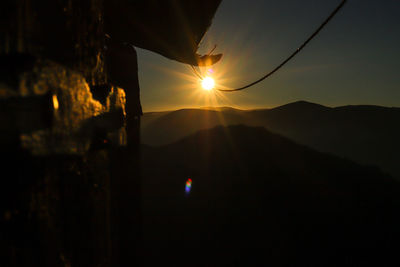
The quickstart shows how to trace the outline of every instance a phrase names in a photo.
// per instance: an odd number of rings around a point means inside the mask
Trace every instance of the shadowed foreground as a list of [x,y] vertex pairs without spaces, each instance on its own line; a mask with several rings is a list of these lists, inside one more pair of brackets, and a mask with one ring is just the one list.
[[[298,145],[283,137],[273,134],[262,128],[251,128],[243,126],[230,126],[201,131],[170,145],[156,148],[143,147],[144,211],[145,265],[173,264],[185,266],[224,265],[246,266],[250,265],[277,266],[398,266],[399,262],[397,258],[399,231],[400,184],[374,167],[363,166]],[[185,197],[185,182],[189,177],[193,180],[192,193]]]

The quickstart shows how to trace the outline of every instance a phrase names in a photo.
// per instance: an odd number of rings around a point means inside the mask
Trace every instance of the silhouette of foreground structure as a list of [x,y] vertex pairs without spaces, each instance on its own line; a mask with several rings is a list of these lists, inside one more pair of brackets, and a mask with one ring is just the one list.
[[0,239],[0,266],[131,266],[140,263],[141,238],[139,133],[141,110],[135,46],[150,50],[177,61],[193,65],[209,65],[218,61],[222,55],[198,55],[196,51],[200,41],[210,25],[220,0],[193,1],[127,1],[94,0],[90,1],[67,0],[53,1],[7,0],[0,3],[0,91],[1,145],[3,154],[0,222],[1,226]]

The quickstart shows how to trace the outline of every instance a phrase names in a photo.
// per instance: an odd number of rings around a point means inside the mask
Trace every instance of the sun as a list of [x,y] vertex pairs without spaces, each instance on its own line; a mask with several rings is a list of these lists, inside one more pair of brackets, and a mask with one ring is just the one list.
[[215,87],[215,82],[213,78],[209,77],[205,77],[202,81],[201,84],[204,90],[210,91],[211,90]]

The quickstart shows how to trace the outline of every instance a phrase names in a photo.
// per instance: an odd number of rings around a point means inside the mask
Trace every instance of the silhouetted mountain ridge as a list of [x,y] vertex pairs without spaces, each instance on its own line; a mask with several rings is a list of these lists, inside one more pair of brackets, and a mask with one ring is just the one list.
[[304,144],[322,152],[327,152],[365,164],[376,165],[400,179],[400,169],[398,153],[400,149],[400,123],[400,108],[391,108],[365,105],[359,106],[347,106],[332,108],[304,101],[300,101],[271,109],[243,110],[232,109],[219,111],[195,109],[181,110],[162,115],[148,124],[147,114],[143,117],[144,125],[142,129],[142,143],[153,145],[162,145],[174,142],[199,130],[212,128],[218,125],[225,126],[243,124],[249,126],[262,126],[273,132],[278,133],[291,139],[298,143]]
[[[145,237],[149,264],[173,262],[181,266],[226,265],[250,266],[396,266],[400,263],[397,257],[400,219],[398,213],[400,206],[400,184],[374,167],[363,166],[335,156],[318,152],[260,127],[239,126],[219,127],[202,130],[171,144],[159,147],[143,146],[143,160]],[[185,195],[185,182],[190,177],[193,182],[190,195]]]
[[292,103],[291,103],[276,107],[277,108],[269,109],[272,110],[278,110],[280,111],[285,110],[294,111],[292,110],[301,111],[310,111],[314,112],[318,111],[322,111],[330,109],[331,108],[322,105],[310,102],[304,101],[297,101]]

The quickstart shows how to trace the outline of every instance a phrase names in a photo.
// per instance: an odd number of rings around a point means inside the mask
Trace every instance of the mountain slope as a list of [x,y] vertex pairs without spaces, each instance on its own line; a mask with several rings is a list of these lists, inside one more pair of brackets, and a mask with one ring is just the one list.
[[[398,209],[400,205],[400,185],[374,167],[365,167],[337,157],[317,152],[259,127],[231,126],[201,131],[172,144],[161,147],[143,147],[143,206],[147,261],[149,265],[166,262],[184,266],[224,265],[319,266],[395,266],[400,263],[396,256],[399,246],[396,241],[400,236]],[[184,193],[185,182],[189,177],[194,181],[190,195]]]
[[377,165],[395,177],[400,178],[400,168],[398,152],[400,147],[400,108],[389,108],[374,106],[348,106],[331,108],[303,101],[300,101],[272,109],[254,110],[247,111],[230,109],[218,111],[212,110],[181,110],[169,113],[156,119],[149,123],[146,115],[142,118],[146,125],[142,129],[142,140],[144,144],[157,145],[164,145],[178,140],[201,129],[208,129],[218,125],[224,126],[242,124],[249,126],[262,126],[272,131],[285,136],[299,143],[304,144],[322,152],[327,152],[356,161],[360,163]]
[[145,113],[142,119],[143,123],[142,128],[142,143],[152,145],[164,145],[178,140],[199,130],[212,128],[218,125],[231,125],[245,122],[241,111],[233,109],[214,110],[212,109],[183,109],[181,110],[173,111],[166,114],[162,114],[156,119],[151,120],[150,115],[154,117],[158,113],[146,114]]

